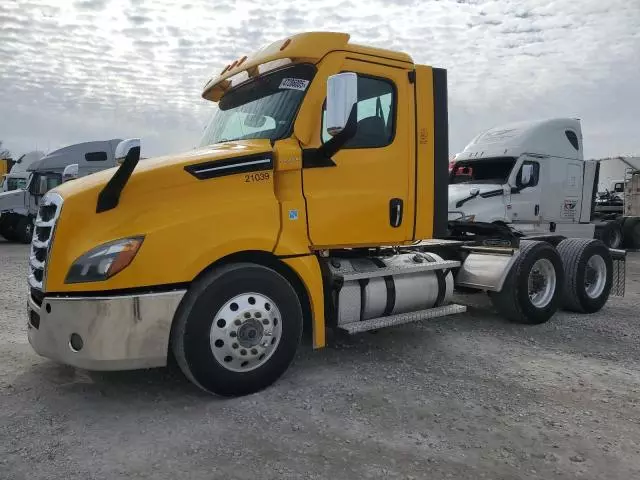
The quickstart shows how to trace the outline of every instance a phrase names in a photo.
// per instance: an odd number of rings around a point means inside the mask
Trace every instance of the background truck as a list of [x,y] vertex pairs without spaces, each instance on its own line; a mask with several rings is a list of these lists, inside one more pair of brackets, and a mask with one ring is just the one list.
[[[458,154],[450,171],[449,202],[449,217],[508,225],[525,234],[553,233],[582,238],[599,238],[610,248],[619,248],[624,243],[631,248],[640,248],[640,217],[630,212],[612,214],[599,209],[603,197],[597,195],[599,182],[601,161],[584,159],[581,127],[579,119],[556,118],[546,120],[515,123],[492,128],[478,135]],[[607,203],[613,203],[613,199],[607,197]]]
[[454,286],[486,290],[500,314],[517,323],[536,324],[549,320],[560,307],[583,313],[596,312],[624,285],[624,252],[611,252],[599,240],[566,238],[560,235],[520,237],[504,226],[485,223],[447,221],[448,141],[447,84],[446,70],[415,64],[408,54],[351,44],[346,33],[306,33],[281,40],[233,62],[205,86],[203,98],[219,104],[197,149],[184,154],[140,161],[140,141],[132,138],[117,145],[116,158],[125,158],[117,171],[102,172],[64,184],[46,194],[39,210],[30,253],[28,306],[29,342],[39,354],[83,369],[112,370],[164,366],[172,355],[186,376],[203,389],[221,395],[242,395],[262,389],[278,379],[293,360],[304,328],[312,334],[314,348],[325,347],[327,327],[351,334],[464,312],[466,306],[451,302]]
[[[0,192],[0,234],[8,240],[30,243],[33,231],[33,223],[38,211],[38,206],[43,195],[49,190],[61,184],[65,168],[72,164],[77,165],[77,176],[83,176],[116,166],[114,152],[120,138],[104,141],[95,141],[76,144],[56,150],[38,159],[39,152],[34,152],[25,156],[22,160],[16,163],[7,178],[7,191]],[[13,180],[24,182],[12,185]],[[21,167],[14,172],[15,167]]]
[[28,169],[31,164],[41,159],[46,155],[42,152],[38,151],[31,151],[21,156],[15,161],[13,161],[11,167],[3,177],[2,185],[0,189],[0,192],[9,191],[19,189],[25,189],[29,175]]

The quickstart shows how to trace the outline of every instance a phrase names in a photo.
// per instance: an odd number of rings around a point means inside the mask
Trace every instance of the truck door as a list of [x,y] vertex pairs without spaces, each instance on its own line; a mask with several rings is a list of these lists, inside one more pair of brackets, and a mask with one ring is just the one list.
[[570,223],[580,222],[581,205],[583,186],[583,162],[579,161],[567,163],[567,171],[563,190],[563,196],[560,216],[563,222]]
[[[541,212],[540,208],[541,200],[541,190],[540,177],[541,171],[539,161],[525,160],[521,165],[516,175],[515,180],[516,191],[511,196],[511,215],[513,223],[539,223],[541,216]],[[525,170],[528,170],[529,181],[523,184],[523,174],[526,178]]]
[[[335,166],[303,169],[303,176],[310,240],[315,247],[387,244],[411,239],[414,219],[413,188],[414,160],[412,156],[415,131],[412,112],[413,104],[413,89],[406,70],[347,58],[341,70],[358,73],[358,130],[354,137],[333,158]],[[323,108],[321,126],[323,143],[330,138],[326,132]]]

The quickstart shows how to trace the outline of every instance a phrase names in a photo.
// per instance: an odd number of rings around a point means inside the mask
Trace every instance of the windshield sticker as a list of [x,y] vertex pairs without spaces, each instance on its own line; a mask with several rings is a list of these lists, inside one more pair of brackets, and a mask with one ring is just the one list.
[[300,79],[294,78],[283,78],[279,87],[279,89],[291,89],[296,90],[305,91],[309,84],[309,80]]

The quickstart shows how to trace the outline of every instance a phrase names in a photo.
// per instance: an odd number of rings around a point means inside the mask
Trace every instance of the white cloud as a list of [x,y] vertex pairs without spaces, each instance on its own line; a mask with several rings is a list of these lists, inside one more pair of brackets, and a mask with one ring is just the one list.
[[51,148],[96,138],[142,136],[146,156],[190,148],[196,143],[212,105],[199,98],[204,82],[230,60],[253,51],[266,43],[305,30],[349,31],[354,42],[407,51],[419,62],[448,68],[449,76],[451,151],[458,151],[481,129],[509,121],[554,116],[576,116],[582,119],[588,156],[640,152],[640,91],[637,86],[640,75],[640,2],[624,0],[558,0],[554,1],[518,0],[487,1],[483,0],[312,0],[259,2],[250,0],[176,2],[172,0],[100,0],[56,1],[26,0],[0,3],[0,137],[8,148],[19,153],[36,147]]

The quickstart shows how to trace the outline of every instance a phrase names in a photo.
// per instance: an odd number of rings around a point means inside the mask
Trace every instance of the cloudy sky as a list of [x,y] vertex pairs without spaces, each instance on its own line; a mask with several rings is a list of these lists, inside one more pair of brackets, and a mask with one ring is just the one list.
[[485,128],[512,121],[557,116],[581,117],[588,157],[640,153],[640,0],[267,0],[194,0],[186,3],[179,0],[1,0],[0,5],[0,139],[15,155],[36,148],[47,151],[74,142],[111,138],[142,137],[145,157],[193,148],[197,142],[213,106],[199,97],[205,81],[230,61],[282,37],[308,30],[343,31],[352,34],[352,41],[406,51],[418,62],[449,69],[451,154],[461,150],[472,137]]

